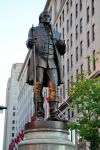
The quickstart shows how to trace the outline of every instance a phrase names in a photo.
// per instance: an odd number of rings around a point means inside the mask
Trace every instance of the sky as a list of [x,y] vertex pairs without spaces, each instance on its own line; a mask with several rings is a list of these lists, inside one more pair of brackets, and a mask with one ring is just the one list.
[[[6,90],[8,78],[10,77],[11,73],[12,64],[15,63],[23,63],[27,54],[28,50],[26,47],[25,43],[27,39],[28,33],[29,28],[33,25],[34,26],[38,25],[38,19],[39,15],[43,10],[47,0],[0,0],[0,71],[0,105],[1,105],[5,106]],[[3,150],[2,146],[3,144],[3,139],[4,119],[4,115],[6,110],[4,110],[3,113],[0,113],[0,150]]]

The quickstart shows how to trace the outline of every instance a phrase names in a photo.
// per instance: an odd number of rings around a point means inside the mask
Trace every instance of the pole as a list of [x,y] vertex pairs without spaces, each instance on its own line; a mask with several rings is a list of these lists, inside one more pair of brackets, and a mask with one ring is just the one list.
[[[33,69],[34,73],[33,76],[34,74],[34,83],[33,81],[34,85],[33,84],[34,88],[33,87],[34,91],[35,91],[36,77],[36,65],[35,52],[35,44],[36,38],[33,37],[33,24],[31,29],[32,33],[32,38],[34,43],[33,46],[32,50],[33,60],[33,67],[34,71]],[[33,103],[34,101],[35,109],[35,114],[37,117],[37,101],[35,96],[35,92],[34,92]]]

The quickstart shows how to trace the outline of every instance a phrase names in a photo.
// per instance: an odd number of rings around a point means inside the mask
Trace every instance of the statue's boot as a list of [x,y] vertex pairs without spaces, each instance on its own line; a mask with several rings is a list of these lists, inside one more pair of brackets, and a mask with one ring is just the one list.
[[35,100],[35,104],[36,116],[37,120],[44,120],[45,112],[43,107],[44,99],[42,95],[42,85],[38,82],[36,82],[34,91],[35,93],[35,98],[34,96]]
[[59,111],[58,108],[58,101],[51,101],[49,102],[50,116],[50,120],[54,121],[58,121],[67,122],[67,120],[66,119],[62,119],[62,118],[58,116]]
[[37,102],[37,120],[44,120],[45,115],[43,106],[43,102]]

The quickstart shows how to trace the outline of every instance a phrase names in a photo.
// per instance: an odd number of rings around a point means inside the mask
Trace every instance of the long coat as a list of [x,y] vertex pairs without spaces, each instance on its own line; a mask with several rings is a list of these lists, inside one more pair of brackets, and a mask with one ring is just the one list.
[[[26,43],[26,45],[28,45],[28,41],[32,40],[32,38],[36,39],[35,46],[35,59],[34,57],[34,53],[32,49],[30,50],[30,54],[27,67],[27,78],[26,82],[30,85],[33,85],[34,83],[34,73],[37,66],[38,58],[37,56],[42,54],[39,54],[45,49],[43,48],[48,48],[46,43],[47,43],[46,39],[47,37],[44,26],[43,24],[39,24],[39,26],[32,28],[29,30],[28,39]],[[58,85],[62,84],[63,82],[63,77],[62,73],[63,73],[61,65],[61,57],[57,47],[56,46],[57,41],[60,39],[60,35],[57,31],[53,30],[52,31],[52,37],[54,48],[54,60],[57,68],[58,78]],[[48,80],[47,82],[48,78],[46,72],[44,76],[45,78],[45,79],[43,83],[43,86],[46,87],[48,86]],[[35,60],[35,65],[34,62],[34,58]]]

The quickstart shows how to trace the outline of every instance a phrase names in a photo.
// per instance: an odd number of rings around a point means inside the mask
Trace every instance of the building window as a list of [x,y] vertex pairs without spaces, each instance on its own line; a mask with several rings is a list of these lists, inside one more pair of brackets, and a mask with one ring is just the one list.
[[71,54],[71,69],[73,66],[73,54]]
[[61,26],[61,15],[60,17],[60,28]]
[[70,0],[70,6],[72,6],[72,0]]
[[88,30],[87,35],[87,47],[91,46],[90,45],[90,32]]
[[64,20],[64,11],[63,9],[62,16],[63,22]]
[[69,94],[69,79],[67,82],[67,86],[68,96]]
[[14,105],[13,110],[16,110],[15,106]]
[[63,64],[63,78],[65,75],[65,66]]
[[95,49],[93,52],[93,72],[96,68],[96,62],[95,53]]
[[77,105],[77,113],[81,112],[80,111],[80,108],[78,103]]
[[80,12],[82,9],[82,0],[80,0]]
[[12,124],[15,124],[15,120],[14,121],[13,119]]
[[63,34],[63,40],[64,38],[64,27],[62,32]]
[[72,33],[70,36],[70,46],[72,47],[73,42],[72,37]]
[[80,68],[81,72],[81,77],[83,74],[83,64],[81,64]]
[[83,51],[83,47],[82,49],[83,45],[82,47],[83,44],[83,41],[80,41],[80,56],[82,56]]
[[76,5],[76,19],[78,16],[78,2]]
[[70,108],[68,108],[68,120],[70,120]]
[[67,21],[67,34],[69,31],[69,18]]
[[70,15],[70,25],[72,28],[72,12]]
[[69,51],[69,38],[67,41],[67,51]]
[[74,110],[72,110],[72,117],[74,117]]
[[78,25],[76,25],[76,39],[78,39]]
[[92,17],[94,15],[95,11],[94,0],[92,0]]
[[67,14],[69,11],[69,2],[68,0],[66,6],[67,4]]
[[79,72],[77,68],[76,73],[76,77],[78,77],[78,74]]
[[12,137],[14,137],[14,133],[12,133]]
[[16,129],[14,128],[16,127],[12,127],[12,130]]
[[55,0],[55,17],[57,13],[57,0]]
[[13,116],[15,116],[15,112],[13,112]]
[[78,60],[78,46],[76,49],[76,63]]
[[89,76],[91,72],[90,65],[90,55],[89,57],[88,55],[87,60],[88,72]]
[[95,39],[95,24],[93,24],[92,27],[92,41],[96,40]]
[[69,59],[67,59],[67,72],[69,72]]
[[89,7],[87,7],[87,24],[89,21]]
[[80,20],[80,33],[82,33],[82,17]]

